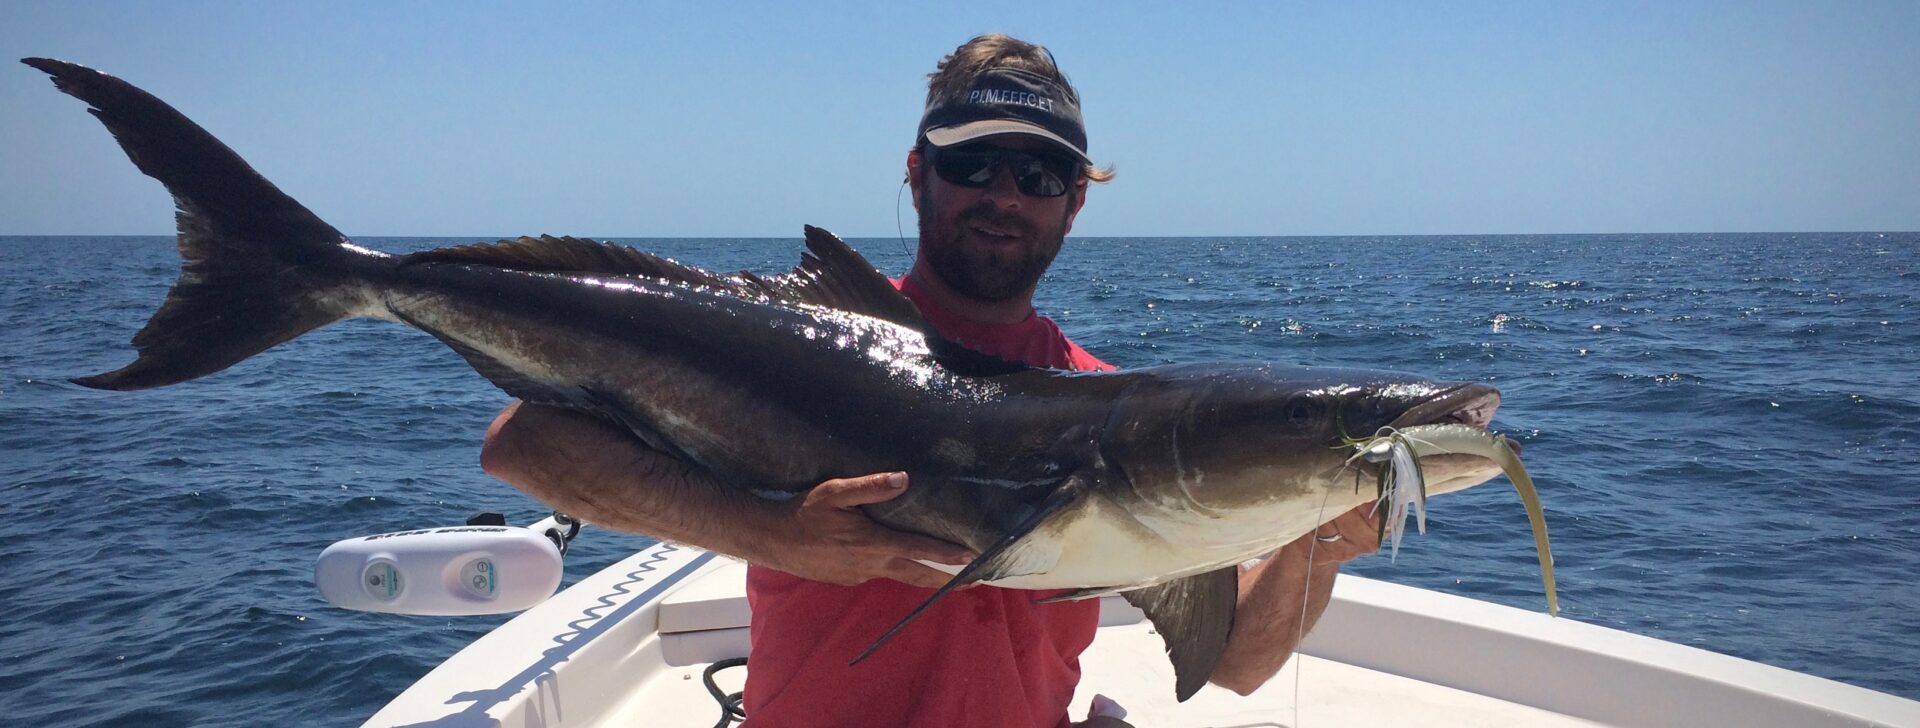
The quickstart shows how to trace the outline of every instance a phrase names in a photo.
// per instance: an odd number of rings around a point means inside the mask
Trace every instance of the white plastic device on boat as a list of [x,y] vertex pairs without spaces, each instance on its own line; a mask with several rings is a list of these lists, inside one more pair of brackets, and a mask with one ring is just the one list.
[[526,610],[553,595],[562,579],[564,547],[578,530],[578,524],[560,513],[527,527],[507,526],[497,514],[480,514],[466,525],[371,535],[337,542],[323,551],[316,562],[315,581],[324,599],[334,606],[355,610],[416,615],[449,616],[494,614]]

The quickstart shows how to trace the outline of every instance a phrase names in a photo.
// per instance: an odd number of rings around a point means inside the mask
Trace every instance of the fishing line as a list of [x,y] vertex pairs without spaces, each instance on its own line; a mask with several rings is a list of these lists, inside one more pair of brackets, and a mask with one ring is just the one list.
[[907,256],[910,267],[912,260],[912,254],[909,250],[904,238],[904,234],[900,211],[900,203],[901,197],[907,186],[907,180],[903,178],[902,182],[896,193],[896,232],[901,245],[903,255]]
[[[1308,604],[1313,598],[1313,551],[1319,551],[1319,526],[1314,526],[1308,532],[1308,552],[1308,575],[1300,587],[1300,617],[1294,621],[1294,722],[1294,726],[1300,726],[1300,672],[1306,672],[1307,665],[1305,656],[1300,654],[1300,644],[1308,639]],[[1314,522],[1324,522],[1327,517],[1327,501],[1332,498],[1332,490],[1321,495],[1321,509],[1313,517]],[[1334,526],[1334,532],[1340,532],[1340,526]]]

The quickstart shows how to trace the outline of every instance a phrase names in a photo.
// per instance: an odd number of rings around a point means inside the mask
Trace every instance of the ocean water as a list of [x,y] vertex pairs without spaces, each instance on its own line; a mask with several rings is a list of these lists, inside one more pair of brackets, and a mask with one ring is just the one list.
[[[1040,306],[1093,353],[1124,367],[1231,358],[1372,367],[1495,383],[1506,395],[1495,426],[1523,443],[1552,527],[1563,615],[1920,699],[1920,418],[1920,233],[1857,234],[1073,239],[1043,286]],[[477,468],[479,437],[506,398],[428,336],[389,323],[354,321],[327,328],[200,381],[141,393],[93,392],[64,381],[131,361],[129,339],[160,301],[178,269],[170,238],[0,238],[0,575],[0,702],[12,723],[36,725],[355,725],[428,669],[504,618],[422,618],[348,612],[326,606],[310,583],[313,559],[326,544],[356,535],[460,523],[474,510],[500,510],[524,524],[546,511]],[[1427,536],[1409,538],[1396,561],[1368,556],[1352,568],[1366,575],[1536,610],[1545,609],[1525,517],[1511,489],[1495,484],[1433,501]],[[796,260],[798,240],[624,240],[707,269],[779,272]],[[648,542],[644,537],[588,528],[569,555],[571,581]],[[886,272],[909,263],[901,240],[855,241]],[[368,246],[397,252],[472,240],[362,239]]]

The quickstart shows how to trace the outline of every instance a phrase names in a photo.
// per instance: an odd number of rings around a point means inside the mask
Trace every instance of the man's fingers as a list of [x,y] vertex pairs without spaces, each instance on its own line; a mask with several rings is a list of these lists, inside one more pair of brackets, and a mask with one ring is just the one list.
[[897,497],[906,490],[907,476],[902,471],[824,481],[810,492],[800,512],[823,543],[837,543],[838,552],[828,558],[838,561],[837,570],[850,574],[862,573],[927,588],[936,588],[945,584],[951,576],[916,561],[958,565],[967,563],[975,556],[969,549],[934,538],[895,530],[874,522],[853,510],[862,505],[881,502]]
[[954,565],[965,565],[973,559],[975,554],[967,548],[938,539],[920,535],[888,529],[885,536],[876,546],[900,558]]
[[1363,505],[1324,524],[1307,536],[1319,541],[1313,545],[1314,561],[1318,563],[1342,563],[1379,549],[1380,537],[1375,518],[1368,515],[1369,507]]
[[1379,522],[1366,505],[1347,512],[1334,520],[1340,532],[1365,544],[1377,547],[1383,535],[1379,529]]
[[936,589],[947,583],[953,576],[916,562],[904,559],[894,559],[888,571],[887,578],[921,588]]
[[809,501],[841,508],[847,508],[889,500],[903,493],[907,485],[907,475],[903,472],[873,474],[860,477],[829,480],[822,483],[810,492]]

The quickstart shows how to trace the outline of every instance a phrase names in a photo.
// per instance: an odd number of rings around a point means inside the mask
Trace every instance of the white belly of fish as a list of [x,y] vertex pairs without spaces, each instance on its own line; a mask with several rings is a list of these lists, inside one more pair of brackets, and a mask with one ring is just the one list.
[[[1320,498],[1298,498],[1259,509],[1235,513],[1231,518],[1208,518],[1190,513],[1143,518],[1102,497],[1092,497],[1055,522],[1017,542],[1013,574],[983,582],[995,586],[1035,590],[1104,588],[1129,589],[1153,585],[1262,557],[1353,506],[1345,501],[1323,507]],[[957,573],[962,567],[922,562],[947,573]]]
[[[994,586],[1032,590],[1113,588],[1117,591],[1148,586],[1264,557],[1352,509],[1375,500],[1375,488],[1340,486],[1316,495],[1304,494],[1213,516],[1174,506],[1147,515],[1130,511],[1103,497],[1091,496],[1052,523],[1015,544],[1016,555],[1009,575],[983,581]],[[1462,466],[1428,483],[1428,496],[1454,492],[1487,481],[1497,470]],[[957,574],[961,566],[920,562],[946,573]]]

